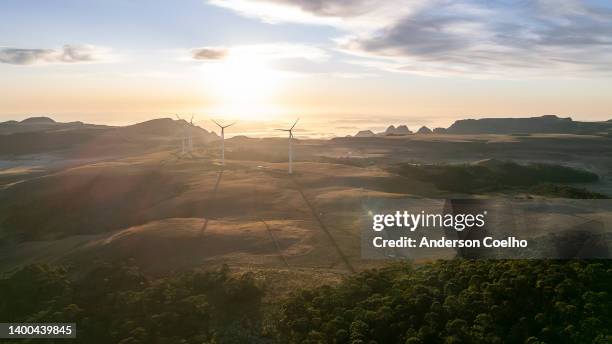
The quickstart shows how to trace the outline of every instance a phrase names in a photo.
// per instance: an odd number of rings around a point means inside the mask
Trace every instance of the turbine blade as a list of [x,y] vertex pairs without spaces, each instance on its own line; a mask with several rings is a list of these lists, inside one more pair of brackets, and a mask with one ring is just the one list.
[[294,123],[291,128],[292,129],[296,126],[300,118],[298,117],[296,121]]
[[190,121],[190,122],[193,126],[193,121],[194,115],[192,115]]
[[288,129],[276,129],[274,130],[281,131],[291,131]]
[[228,125],[225,126],[225,128],[229,127],[237,123],[235,122],[233,123],[232,123]]
[[210,120],[212,121],[218,126],[222,128],[223,128],[220,124],[213,119]]
[[181,118],[178,114],[174,115],[176,116],[178,120],[181,120]]

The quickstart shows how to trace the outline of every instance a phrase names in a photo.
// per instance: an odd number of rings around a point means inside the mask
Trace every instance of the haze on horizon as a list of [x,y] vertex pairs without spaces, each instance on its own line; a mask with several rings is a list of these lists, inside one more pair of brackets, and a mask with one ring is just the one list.
[[314,123],[360,119],[441,125],[450,125],[451,119],[506,116],[520,117],[552,114],[582,120],[609,120],[612,116],[612,3],[602,0],[535,0],[531,1],[437,0],[333,0],[329,1],[283,0],[188,0],[179,2],[122,0],[100,1],[55,0],[7,0],[0,3],[0,121],[47,114],[58,120],[122,124],[171,115],[177,112],[253,121],[280,121],[299,115]]

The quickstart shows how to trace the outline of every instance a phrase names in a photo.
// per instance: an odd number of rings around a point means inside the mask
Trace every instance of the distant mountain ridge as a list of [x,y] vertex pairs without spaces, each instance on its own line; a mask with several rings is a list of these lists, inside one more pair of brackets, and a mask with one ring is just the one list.
[[[574,121],[571,117],[563,118],[553,115],[545,115],[540,117],[518,118],[490,118],[457,120],[449,128],[435,128],[432,133],[441,134],[535,134],[539,133],[570,134],[606,134],[610,135],[612,132],[612,120],[597,122],[588,122]],[[385,133],[379,133],[378,136],[392,135],[398,129],[391,125]],[[429,128],[423,127],[417,131],[417,134],[428,134],[432,132]],[[361,131],[359,136],[362,138],[365,131]],[[407,133],[403,132],[401,135],[411,134],[412,132]]]
[[[181,137],[188,128],[189,123],[182,119],[180,120],[174,120],[170,118],[160,118],[122,127],[118,127],[114,130],[124,135],[128,135],[130,137],[153,137],[157,136],[166,137]],[[191,128],[193,137],[200,137],[206,142],[212,141],[219,138],[214,132],[210,132],[195,125]]]
[[[32,117],[21,121],[8,121],[0,123],[0,155],[11,155],[34,154],[60,150],[85,149],[89,152],[110,153],[127,149],[136,149],[151,148],[166,144],[179,146],[181,138],[187,133],[187,122],[183,120],[174,120],[170,118],[160,118],[126,126],[112,126],[89,124],[77,121],[65,123],[57,122],[49,117]],[[194,144],[205,143],[219,139],[216,134],[194,125],[191,129]]]
[[9,120],[11,121],[0,122],[0,135],[31,132],[41,132],[77,129],[98,129],[111,128],[111,126],[91,124],[86,124],[80,121],[61,123],[63,122],[57,122],[49,117],[30,117],[21,121]]
[[23,124],[52,124],[57,123],[56,121],[51,118],[47,117],[32,117],[24,119],[19,123]]
[[612,128],[612,126],[606,122],[585,122],[573,121],[571,117],[561,118],[555,115],[545,115],[545,116],[525,118],[496,118],[468,119],[455,121],[447,130],[448,133],[459,134],[516,134],[523,133],[527,134],[536,133],[580,134],[585,134],[596,133],[600,131],[605,131]]

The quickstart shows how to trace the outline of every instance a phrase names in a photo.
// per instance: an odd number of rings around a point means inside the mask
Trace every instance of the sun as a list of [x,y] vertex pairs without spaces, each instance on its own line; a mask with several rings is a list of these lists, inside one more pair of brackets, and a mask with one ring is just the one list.
[[280,89],[283,78],[282,73],[274,68],[264,59],[246,55],[244,56],[232,56],[225,60],[206,64],[203,68],[204,77],[208,92],[212,93],[215,103],[212,110],[216,115],[241,119],[268,119],[277,115],[279,110],[275,103],[274,99]]

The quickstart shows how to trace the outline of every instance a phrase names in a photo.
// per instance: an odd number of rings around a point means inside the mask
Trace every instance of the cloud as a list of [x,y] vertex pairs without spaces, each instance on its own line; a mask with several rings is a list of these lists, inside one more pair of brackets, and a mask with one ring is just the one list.
[[486,4],[474,1],[454,1],[442,6],[432,6],[406,17],[378,32],[362,35],[357,34],[340,42],[346,52],[355,52],[374,57],[385,57],[396,65],[395,71],[422,74],[436,74],[436,68],[439,75],[458,74],[478,76],[507,76],[519,74],[538,76],[555,76],[562,72],[574,77],[594,72],[600,73],[603,68],[612,71],[612,14],[609,10],[590,7],[578,1],[556,1],[557,6],[554,11],[548,11],[551,5],[549,1],[541,1],[529,5],[509,7],[492,2]]
[[434,76],[497,77],[506,78],[530,76],[539,77],[576,77],[611,74],[612,70],[612,7],[602,2],[575,0],[492,1],[478,0],[328,0],[209,0],[212,4],[230,9],[246,16],[259,18],[268,22],[291,22],[333,26],[344,32],[333,38],[342,52],[360,57],[357,63],[389,72],[407,73]]
[[256,18],[269,23],[285,23],[289,22],[332,26],[344,29],[371,28],[378,28],[382,24],[386,23],[412,11],[428,1],[440,1],[438,0],[207,0],[210,4],[228,9],[247,17]]
[[0,62],[4,63],[20,65],[24,65],[33,64],[39,61],[44,61],[48,59],[50,55],[54,54],[56,52],[54,50],[46,49],[26,49],[6,48],[2,48],[0,51]]
[[307,12],[322,16],[339,17],[352,17],[362,15],[379,7],[385,1],[381,0],[301,0],[266,0],[266,2],[281,5],[295,6],[305,12]]
[[[326,49],[315,46],[290,43],[266,43],[264,44],[251,44],[228,46],[210,46],[191,49],[189,53],[190,60],[200,63],[203,71],[224,70],[240,68],[263,69],[286,78],[299,78],[317,75],[322,75],[339,78],[354,78],[371,76],[371,73],[358,73],[351,70],[338,69],[338,66],[329,63],[330,56]],[[185,55],[184,50],[182,60]]]
[[198,48],[192,50],[192,58],[196,60],[222,60],[227,57],[229,53],[229,49],[225,48],[213,47],[206,47],[204,48]]
[[316,47],[307,45],[283,43],[269,43],[267,44],[254,44],[240,45],[225,47],[208,47],[196,48],[191,50],[191,57],[193,60],[206,61],[212,61],[232,59],[250,59],[257,60],[276,61],[296,59],[301,59],[313,61],[321,61],[327,59],[328,55],[323,49]]
[[327,67],[328,53],[324,50],[318,47],[308,45],[285,43],[268,43],[264,44],[252,44],[228,46],[193,48],[190,53],[190,60],[200,62],[203,72],[216,74],[216,71],[230,71],[234,72],[238,69],[256,69],[268,71],[284,78],[296,78],[321,73],[321,68]]
[[51,64],[60,63],[85,63],[96,62],[104,60],[108,57],[107,50],[102,48],[97,47],[90,45],[65,45],[60,49],[38,49],[0,48],[0,63],[19,65]]

